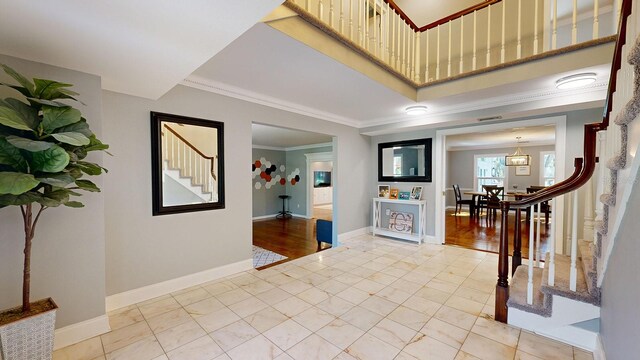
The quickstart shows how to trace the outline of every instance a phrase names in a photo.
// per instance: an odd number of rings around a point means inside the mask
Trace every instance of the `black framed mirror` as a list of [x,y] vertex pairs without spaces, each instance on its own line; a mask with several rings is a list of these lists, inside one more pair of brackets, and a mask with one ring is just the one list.
[[224,181],[224,124],[221,122],[155,112],[151,112],[152,194],[153,215],[160,215],[216,209],[221,209],[225,207]]
[[383,182],[432,182],[432,138],[421,139],[398,141],[378,144],[378,181]]

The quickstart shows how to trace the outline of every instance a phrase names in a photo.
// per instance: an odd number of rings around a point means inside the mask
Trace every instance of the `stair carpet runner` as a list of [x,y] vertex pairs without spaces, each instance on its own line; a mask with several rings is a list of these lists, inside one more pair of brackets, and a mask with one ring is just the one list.
[[[611,173],[610,187],[609,192],[601,195],[600,200],[603,204],[603,219],[596,222],[597,238],[595,242],[581,240],[578,245],[579,255],[576,261],[577,274],[576,291],[571,291],[569,287],[570,257],[565,255],[555,254],[555,286],[548,286],[548,268],[534,267],[534,278],[533,304],[527,304],[528,266],[524,264],[518,267],[512,277],[509,298],[506,306],[547,317],[551,317],[552,313],[552,303],[553,295],[558,295],[571,299],[599,306],[601,299],[600,287],[596,286],[598,278],[597,271],[598,260],[602,257],[602,238],[607,236],[608,226],[609,208],[615,206],[618,171],[627,167],[628,139],[628,125],[640,115],[640,38],[639,36],[630,52],[627,60],[634,68],[634,74],[633,95],[614,120],[614,126],[620,126],[621,134],[621,147],[617,154],[608,160],[606,164]],[[548,254],[544,264],[548,264]]]

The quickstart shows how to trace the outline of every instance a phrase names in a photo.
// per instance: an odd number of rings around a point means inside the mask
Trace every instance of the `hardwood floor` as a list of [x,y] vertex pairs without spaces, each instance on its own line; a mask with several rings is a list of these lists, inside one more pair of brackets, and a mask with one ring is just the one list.
[[[318,251],[316,239],[316,219],[304,219],[295,217],[288,219],[270,219],[253,221],[253,245],[269,250],[287,257],[286,259],[257,269],[263,269],[314,253]],[[328,244],[322,243],[322,250],[332,247]]]
[[[446,215],[445,243],[449,245],[455,245],[467,248],[491,252],[498,253],[499,248],[501,224],[499,211],[496,221],[487,224],[486,215],[479,217],[470,217],[468,212],[462,212],[462,214],[454,215],[454,210],[447,210]],[[525,216],[523,212],[521,225],[522,243],[522,254],[523,258],[528,258],[529,244],[529,224],[524,220]],[[550,227],[545,226],[544,222],[540,225],[541,233],[541,254],[546,253],[547,249],[550,231]],[[510,255],[513,250],[513,242],[515,223],[515,213],[512,212],[509,216],[509,242]],[[536,228],[537,230],[537,223],[535,223]]]

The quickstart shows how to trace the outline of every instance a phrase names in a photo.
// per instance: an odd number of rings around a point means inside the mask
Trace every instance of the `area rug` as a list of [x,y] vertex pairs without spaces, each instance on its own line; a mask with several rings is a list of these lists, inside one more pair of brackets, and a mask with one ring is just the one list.
[[271,264],[272,263],[286,259],[287,257],[254,245],[253,248],[253,264],[254,268],[256,268]]

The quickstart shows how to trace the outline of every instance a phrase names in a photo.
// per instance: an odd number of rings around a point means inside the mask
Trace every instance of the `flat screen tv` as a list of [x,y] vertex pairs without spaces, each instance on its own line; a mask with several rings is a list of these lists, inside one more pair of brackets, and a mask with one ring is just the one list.
[[315,188],[326,187],[331,187],[331,172],[329,171],[314,171],[314,186]]

